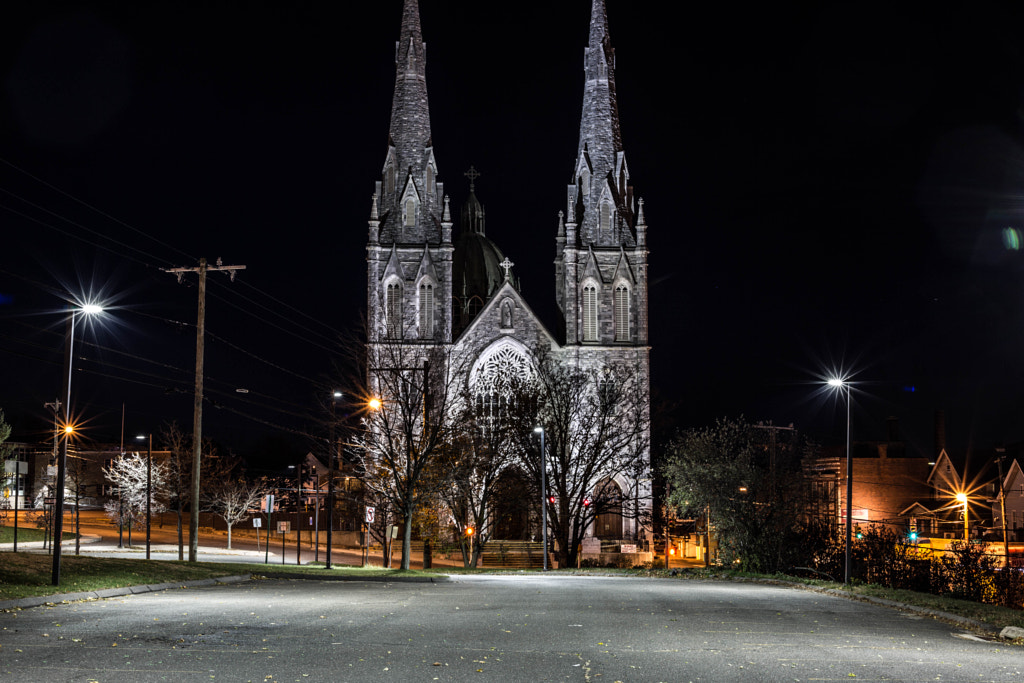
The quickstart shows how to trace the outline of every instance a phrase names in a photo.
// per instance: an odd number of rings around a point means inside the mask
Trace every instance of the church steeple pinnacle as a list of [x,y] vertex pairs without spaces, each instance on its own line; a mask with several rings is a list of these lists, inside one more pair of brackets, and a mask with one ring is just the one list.
[[443,186],[437,180],[437,170],[433,152],[426,79],[426,46],[423,40],[417,0],[404,0],[400,36],[396,44],[395,61],[396,73],[388,142],[388,152],[384,163],[382,185],[378,192],[382,217],[381,240],[416,243],[426,241],[433,243],[441,240],[441,217]]
[[633,244],[633,210],[629,174],[621,139],[615,80],[615,52],[611,45],[606,9],[604,0],[592,0],[589,40],[584,63],[585,83],[577,157],[569,197],[568,216],[577,223],[581,245],[614,247],[623,244]]

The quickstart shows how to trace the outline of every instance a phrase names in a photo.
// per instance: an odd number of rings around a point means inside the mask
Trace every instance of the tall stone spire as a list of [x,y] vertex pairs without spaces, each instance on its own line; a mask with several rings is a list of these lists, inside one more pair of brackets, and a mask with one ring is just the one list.
[[396,44],[396,75],[389,132],[388,151],[383,170],[382,188],[379,194],[382,217],[381,240],[405,242],[438,242],[441,238],[441,215],[443,188],[437,181],[437,169],[433,154],[426,80],[426,46],[423,40],[417,0],[404,0],[400,37]]
[[578,150],[580,154],[587,148],[593,164],[598,158],[610,167],[614,161],[615,153],[622,151],[622,147],[614,76],[615,58],[609,34],[606,8],[603,0],[592,0],[589,44],[585,51],[585,89]]
[[629,179],[621,138],[615,80],[615,54],[611,44],[604,0],[592,0],[589,40],[584,63],[585,83],[578,149],[574,180],[570,188],[567,214],[577,222],[580,245],[613,246],[632,242],[633,210]]

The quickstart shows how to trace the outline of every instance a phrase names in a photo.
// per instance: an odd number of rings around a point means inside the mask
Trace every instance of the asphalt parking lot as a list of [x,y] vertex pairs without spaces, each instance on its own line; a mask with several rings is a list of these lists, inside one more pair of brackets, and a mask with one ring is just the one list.
[[983,640],[958,628],[927,618],[793,588],[740,583],[528,574],[524,575],[455,577],[446,583],[412,583],[261,580],[211,587],[180,589],[0,613],[0,674],[24,681],[484,681],[687,681],[936,680],[1007,681],[1024,677],[1024,652],[1017,646]]

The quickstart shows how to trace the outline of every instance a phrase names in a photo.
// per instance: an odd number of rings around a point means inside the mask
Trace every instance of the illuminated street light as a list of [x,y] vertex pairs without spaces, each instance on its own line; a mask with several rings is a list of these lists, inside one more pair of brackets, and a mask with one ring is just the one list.
[[850,407],[851,399],[850,390],[851,386],[849,382],[843,379],[834,377],[827,380],[828,385],[841,392],[845,390],[846,404],[846,466],[845,537],[844,585],[850,582],[851,569],[852,519],[852,462],[850,444]]
[[381,400],[375,397],[369,399],[367,404],[368,408],[375,411],[380,409],[382,405]]
[[543,571],[548,571],[548,551],[547,528],[547,502],[545,493],[546,491],[546,465],[545,442],[545,431],[543,427],[539,426],[534,429],[534,432],[540,434],[541,453],[541,499],[542,521],[543,565]]
[[[332,569],[333,521],[335,502],[334,480],[335,470],[335,461],[339,448],[337,443],[335,431],[336,427],[336,408],[338,400],[343,398],[343,392],[334,389],[332,393],[330,431],[329,438],[327,501],[327,544],[325,569]],[[317,540],[317,551],[319,547],[319,534]],[[317,518],[319,521],[319,508]]]
[[[151,553],[151,509],[152,487],[152,436],[151,432],[148,436],[147,471],[146,500],[146,560],[150,559]],[[146,440],[148,435],[137,435],[136,440]]]
[[61,566],[61,545],[63,529],[63,514],[67,451],[68,442],[75,430],[71,419],[70,400],[75,320],[79,312],[88,315],[98,314],[103,311],[102,307],[92,302],[78,307],[70,307],[66,326],[63,383],[61,397],[64,402],[64,427],[65,436],[61,439],[58,453],[55,498],[54,539],[51,585],[59,586]]
[[968,507],[969,501],[966,493],[960,492],[955,495],[955,501],[963,504],[964,537],[965,542],[969,539],[968,517]]

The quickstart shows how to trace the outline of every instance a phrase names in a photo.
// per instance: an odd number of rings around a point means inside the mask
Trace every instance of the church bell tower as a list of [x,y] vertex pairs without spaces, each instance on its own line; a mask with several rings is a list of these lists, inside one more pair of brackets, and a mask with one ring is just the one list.
[[450,343],[452,323],[452,223],[447,196],[440,180],[432,142],[426,80],[426,45],[423,40],[417,0],[404,0],[400,34],[395,53],[396,75],[386,154],[372,200],[367,248],[368,274],[368,339],[371,343],[391,339],[423,344]]
[[556,243],[556,297],[563,316],[566,346],[646,347],[648,343],[647,264],[646,227],[642,199],[635,198],[621,137],[615,82],[615,52],[611,46],[604,0],[592,0],[589,40],[584,59],[585,84],[578,145],[565,211],[560,213]]

